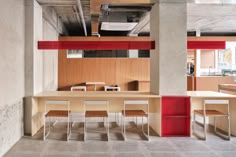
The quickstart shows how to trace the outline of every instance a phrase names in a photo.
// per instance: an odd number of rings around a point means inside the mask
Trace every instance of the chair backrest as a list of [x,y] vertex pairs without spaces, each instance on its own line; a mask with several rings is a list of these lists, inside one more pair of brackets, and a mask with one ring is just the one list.
[[148,100],[125,100],[124,103],[124,105],[148,105],[149,104]]
[[[149,112],[149,101],[147,100],[124,100],[124,109],[125,111],[127,107],[129,111],[130,110],[135,110],[137,109],[146,110],[146,112]],[[138,107],[139,106],[141,107]]]
[[[70,101],[66,100],[46,100],[45,103],[45,112],[47,112],[47,106],[50,105],[63,106],[67,106],[68,113],[70,110]],[[54,109],[57,110],[59,109]]]
[[204,104],[203,109],[204,107],[204,112],[205,114],[206,106],[207,105],[227,105],[227,114],[229,114],[229,100],[204,100]]
[[86,110],[86,106],[101,106],[101,107],[105,105],[106,105],[106,110],[109,111],[109,101],[105,100],[85,100],[84,103],[84,110]]
[[211,104],[218,105],[216,104],[223,105],[228,105],[229,104],[229,100],[204,100],[204,104]]

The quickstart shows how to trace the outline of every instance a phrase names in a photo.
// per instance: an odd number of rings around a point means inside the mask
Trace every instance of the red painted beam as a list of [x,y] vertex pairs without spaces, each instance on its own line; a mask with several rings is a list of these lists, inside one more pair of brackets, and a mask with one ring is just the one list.
[[[73,49],[92,50],[124,50],[133,49],[146,50],[155,49],[155,41],[38,41],[38,49],[42,49],[40,50],[46,49],[50,50],[65,49]],[[187,48],[190,49],[225,49],[226,47],[226,41],[188,41],[187,44]]]
[[53,50],[60,49],[72,49],[91,50],[124,50],[133,49],[146,50],[155,49],[155,41],[38,41],[38,49],[42,50],[45,49]]
[[226,41],[188,41],[187,46],[188,49],[226,49]]

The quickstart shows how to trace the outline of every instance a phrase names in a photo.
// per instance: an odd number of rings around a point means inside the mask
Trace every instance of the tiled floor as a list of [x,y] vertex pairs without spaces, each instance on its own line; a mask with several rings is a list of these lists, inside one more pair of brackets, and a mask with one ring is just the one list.
[[[236,138],[233,137],[231,141],[227,141],[217,136],[210,131],[208,133],[208,137],[207,141],[203,141],[196,138],[183,137],[161,138],[151,132],[151,142],[146,141],[140,130],[141,130],[140,126],[137,128],[132,122],[131,125],[134,128],[128,128],[127,136],[128,140],[124,142],[119,128],[114,122],[110,131],[110,141],[106,142],[106,134],[99,134],[96,132],[103,132],[101,125],[96,126],[94,125],[89,125],[89,131],[93,127],[98,127],[98,130],[88,133],[88,140],[83,141],[83,125],[74,125],[70,141],[65,141],[65,135],[62,130],[65,129],[65,125],[59,124],[54,127],[53,131],[46,141],[42,141],[42,129],[33,137],[24,137],[11,148],[11,150],[3,157],[236,157]],[[59,133],[55,133],[54,131],[60,131]]]

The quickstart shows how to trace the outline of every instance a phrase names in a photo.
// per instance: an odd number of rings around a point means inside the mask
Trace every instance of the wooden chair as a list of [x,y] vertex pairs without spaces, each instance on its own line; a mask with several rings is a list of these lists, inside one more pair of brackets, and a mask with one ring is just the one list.
[[[142,131],[143,133],[147,138],[149,142],[149,113],[148,115],[149,111],[149,104],[148,100],[125,100],[124,103],[124,109],[122,111],[123,122],[122,133],[124,137],[124,140],[126,140],[126,131],[125,127],[126,117],[136,117],[136,125],[137,123],[137,117],[142,117]],[[126,107],[130,105],[142,105],[147,106],[147,110],[146,112],[142,110],[126,110]],[[144,130],[143,118],[146,117],[147,119],[147,135]]]
[[[87,100],[85,101],[84,102],[84,111],[85,115],[84,120],[84,142],[86,139],[86,134],[87,130],[86,128],[87,122],[86,118],[103,118],[104,124],[104,128],[105,126],[105,120],[106,118],[107,128],[107,136],[109,141],[109,115],[108,117],[109,109],[109,101],[103,100]],[[89,106],[98,106],[96,107],[100,106],[102,108],[105,104],[106,108],[104,111],[104,109],[94,110],[95,109],[91,110],[88,110]]]
[[[218,132],[217,132],[216,128],[217,120],[218,117],[227,117],[228,121],[228,140],[230,140],[230,119],[229,104],[229,100],[204,100],[203,109],[204,110],[194,110],[194,124],[198,123],[200,123],[196,121],[196,115],[203,117],[203,121],[204,135],[204,139],[205,141],[207,137],[206,130],[206,117],[214,117],[214,129],[215,133],[221,136],[222,136],[222,134]],[[227,113],[225,113],[215,110],[209,110],[205,107],[209,105],[227,105]]]
[[[50,132],[51,124],[51,117],[54,117],[67,118],[67,140],[69,140],[69,137],[71,133],[70,118],[70,103],[69,101],[57,100],[46,100],[45,102],[45,106],[44,123],[44,127],[43,140],[47,140],[46,139]],[[51,110],[47,111],[49,105],[57,106],[60,107],[58,106],[63,106],[67,108],[67,110],[57,110],[59,109]],[[49,119],[49,130],[47,134],[46,132],[46,121],[48,117]],[[56,124],[57,120],[55,123]]]

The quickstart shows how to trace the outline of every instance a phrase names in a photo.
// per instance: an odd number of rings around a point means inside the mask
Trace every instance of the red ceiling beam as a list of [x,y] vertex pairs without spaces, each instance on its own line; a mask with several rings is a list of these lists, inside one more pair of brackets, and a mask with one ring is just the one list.
[[[38,49],[42,50],[45,49],[51,50],[66,49],[73,49],[92,50],[126,50],[131,49],[148,50],[155,49],[155,41],[38,41]],[[187,48],[190,49],[225,49],[226,47],[226,41],[188,41],[187,44]]]
[[226,49],[226,41],[188,41],[187,46],[188,49]]
[[155,49],[155,41],[38,41],[38,49],[42,49],[40,50],[47,49],[51,50],[60,49],[72,49],[91,50],[124,50],[133,49],[146,50]]

